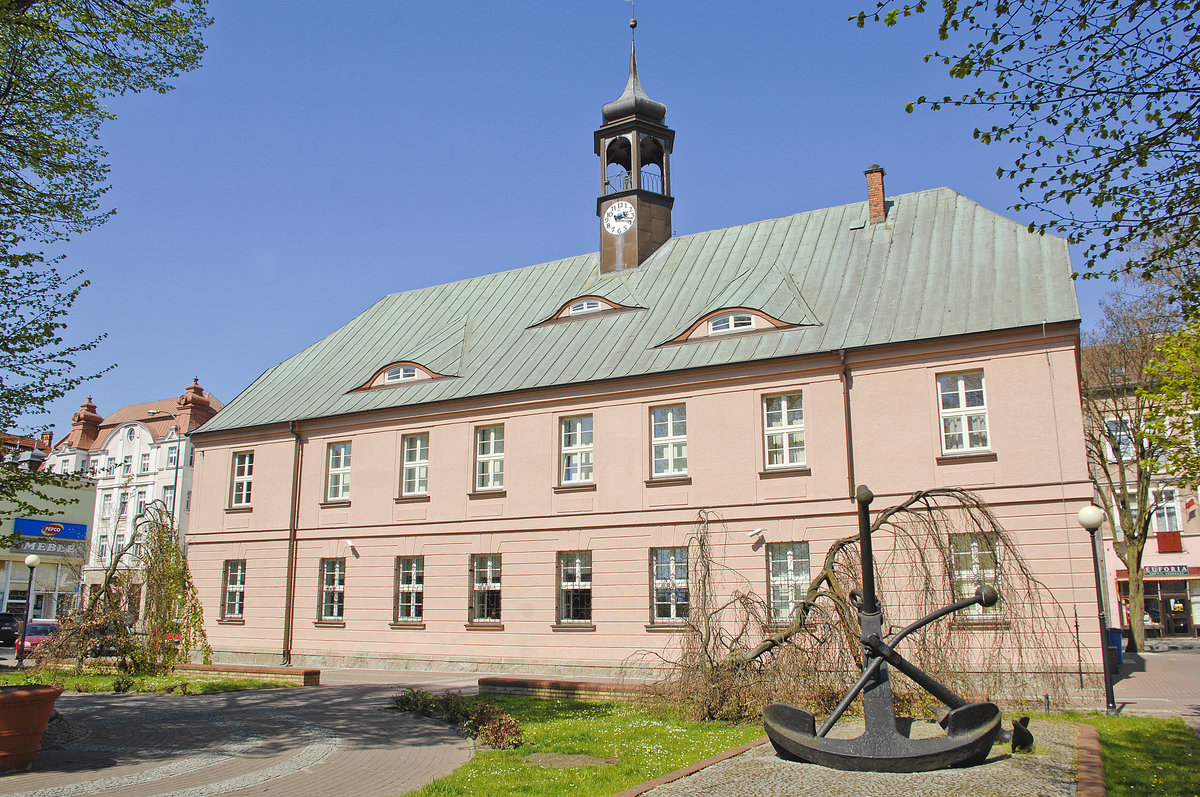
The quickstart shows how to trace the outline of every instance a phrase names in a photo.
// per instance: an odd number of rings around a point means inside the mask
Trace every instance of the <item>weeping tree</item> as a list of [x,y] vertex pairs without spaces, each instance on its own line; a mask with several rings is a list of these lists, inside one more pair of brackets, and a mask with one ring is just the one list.
[[[984,615],[936,622],[919,630],[903,642],[904,656],[960,693],[1020,697],[1014,693],[1023,687],[1013,674],[1034,671],[1058,674],[1072,669],[1067,650],[1079,644],[1061,607],[1031,571],[1018,546],[981,498],[963,489],[935,489],[915,492],[903,501],[876,514],[871,526],[885,628],[895,629],[973,592],[982,582],[997,585],[1001,593],[1003,618]],[[858,533],[833,542],[785,621],[772,621],[769,604],[740,573],[724,564],[714,526],[721,523],[714,513],[704,510],[689,541],[690,613],[676,648],[662,654],[644,653],[640,662],[666,666],[669,674],[654,690],[653,697],[688,706],[695,716],[706,719],[738,719],[758,716],[765,706],[785,695],[800,696],[818,712],[830,709],[860,673],[862,650],[857,612],[850,593],[861,586],[861,560]],[[924,691],[904,680],[894,684],[899,711],[914,710],[932,701]],[[972,578],[960,578],[963,559],[977,562]],[[1058,693],[1062,687],[1052,682],[1041,691]],[[963,539],[975,540],[975,548],[963,548]]]
[[87,657],[102,656],[115,658],[120,669],[135,673],[164,673],[197,652],[207,664],[212,655],[203,627],[203,611],[170,512],[161,500],[156,500],[134,519],[135,532],[124,546],[114,551],[98,589],[92,590],[82,611],[63,622],[59,634],[38,648],[39,662],[73,660],[79,668]]

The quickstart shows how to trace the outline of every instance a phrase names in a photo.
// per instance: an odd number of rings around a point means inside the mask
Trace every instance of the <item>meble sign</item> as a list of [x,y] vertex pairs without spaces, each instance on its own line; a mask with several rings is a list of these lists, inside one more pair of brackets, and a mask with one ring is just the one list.
[[19,518],[14,521],[14,529],[19,536],[63,540],[85,540],[87,535],[87,524],[64,523],[60,522]]

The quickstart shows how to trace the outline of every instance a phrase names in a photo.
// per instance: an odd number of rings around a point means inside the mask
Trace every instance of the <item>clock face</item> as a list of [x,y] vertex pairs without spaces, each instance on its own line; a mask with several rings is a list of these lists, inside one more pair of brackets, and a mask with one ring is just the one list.
[[624,200],[615,202],[609,206],[603,215],[603,227],[610,235],[621,235],[628,231],[634,223],[636,211],[632,204]]

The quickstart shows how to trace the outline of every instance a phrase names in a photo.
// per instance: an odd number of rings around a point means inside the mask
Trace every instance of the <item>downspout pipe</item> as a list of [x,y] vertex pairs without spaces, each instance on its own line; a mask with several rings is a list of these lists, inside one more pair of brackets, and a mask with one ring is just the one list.
[[840,366],[840,380],[842,384],[847,471],[848,496],[853,500],[856,496],[856,485],[851,407],[850,400],[851,377],[845,349],[840,349],[838,353]]
[[291,666],[291,659],[294,613],[298,524],[300,489],[300,476],[302,461],[301,438],[294,420],[289,425],[289,432],[294,436],[294,450],[288,537],[284,622],[282,648],[282,666]]

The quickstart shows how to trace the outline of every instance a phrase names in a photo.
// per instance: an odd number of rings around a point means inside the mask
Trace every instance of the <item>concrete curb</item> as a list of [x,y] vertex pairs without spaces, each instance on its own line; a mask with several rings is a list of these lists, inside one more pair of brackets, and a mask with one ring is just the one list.
[[1076,797],[1105,797],[1106,791],[1098,730],[1092,725],[1078,724],[1077,771],[1077,784]]
[[658,786],[686,777],[710,766],[741,754],[753,748],[768,742],[768,738],[765,736],[700,762],[664,775],[620,792],[612,797],[636,797]]

